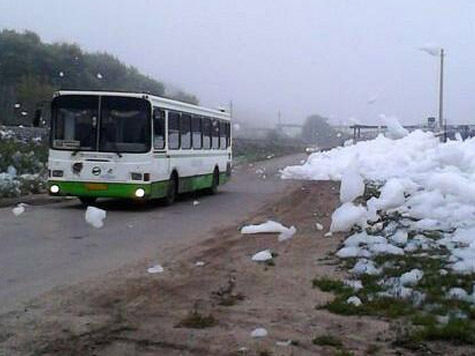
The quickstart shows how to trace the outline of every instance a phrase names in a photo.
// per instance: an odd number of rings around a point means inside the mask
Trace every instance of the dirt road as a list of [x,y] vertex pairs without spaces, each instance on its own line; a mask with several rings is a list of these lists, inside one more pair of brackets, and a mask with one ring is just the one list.
[[[170,207],[153,205],[143,207],[118,201],[105,201],[98,206],[108,211],[103,229],[97,229],[85,223],[84,210],[76,200],[59,203],[27,207],[26,212],[18,217],[14,216],[10,208],[0,208],[0,312],[6,312],[21,307],[22,303],[53,288],[95,277],[136,261],[144,259],[152,262],[162,260],[166,255],[167,248],[205,239],[216,228],[236,223],[264,204],[279,198],[291,183],[281,180],[278,176],[278,170],[290,164],[298,163],[305,155],[293,155],[237,168],[231,182],[222,187],[219,194],[212,196],[187,197]],[[201,203],[197,206],[192,206],[195,199]]]

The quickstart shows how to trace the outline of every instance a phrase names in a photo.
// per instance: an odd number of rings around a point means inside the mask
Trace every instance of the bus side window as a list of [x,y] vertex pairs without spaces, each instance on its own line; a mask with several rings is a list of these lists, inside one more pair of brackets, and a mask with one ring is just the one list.
[[168,115],[168,148],[171,149],[178,149],[180,146],[180,139],[179,124],[180,114],[176,112],[169,112]]
[[154,108],[153,116],[154,134],[154,149],[164,149],[165,147],[165,111],[161,110],[157,108]]
[[217,119],[213,119],[212,122],[212,148],[214,149],[218,149],[219,147],[219,122]]
[[231,143],[231,126],[229,122],[227,122],[226,125],[226,147],[230,147]]
[[202,120],[203,126],[202,124],[203,140],[203,148],[206,149],[210,149],[211,147],[211,122],[209,118],[203,118]]
[[201,127],[202,123],[201,118],[197,116],[193,116],[192,119],[192,139],[193,149],[201,149],[202,147],[202,129]]
[[226,147],[226,122],[222,121],[219,122],[220,128],[220,149],[225,149]]
[[181,146],[182,149],[190,149],[191,147],[191,116],[188,114],[183,114],[181,115],[180,124]]

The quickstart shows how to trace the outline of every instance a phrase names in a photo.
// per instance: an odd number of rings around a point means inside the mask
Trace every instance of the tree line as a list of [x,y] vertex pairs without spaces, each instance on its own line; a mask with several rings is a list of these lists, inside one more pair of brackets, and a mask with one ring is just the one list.
[[58,89],[109,90],[120,90],[146,92],[160,96],[164,96],[194,104],[199,104],[196,96],[180,91],[168,93],[164,84],[139,72],[137,68],[125,64],[114,56],[105,52],[89,53],[82,50],[77,44],[61,43],[44,43],[36,33],[29,31],[21,33],[11,30],[1,30],[0,35],[0,124],[9,125],[30,125],[37,109],[41,107],[47,109],[53,93]]

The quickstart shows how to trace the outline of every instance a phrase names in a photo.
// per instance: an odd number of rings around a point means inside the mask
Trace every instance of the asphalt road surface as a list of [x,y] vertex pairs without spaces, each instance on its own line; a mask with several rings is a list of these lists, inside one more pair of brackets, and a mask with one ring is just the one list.
[[[55,287],[86,280],[149,257],[151,265],[165,246],[185,243],[198,236],[204,239],[214,229],[240,222],[267,202],[275,198],[292,183],[279,179],[278,170],[290,164],[298,164],[306,155],[299,154],[269,160],[239,167],[234,173],[231,181],[220,188],[220,192],[213,196],[202,195],[185,197],[170,207],[155,205],[139,206],[119,200],[104,200],[96,205],[108,211],[103,229],[97,229],[87,224],[84,218],[84,210],[76,199],[58,203],[28,206],[25,212],[16,218],[9,207],[0,208],[0,312],[7,312],[21,307],[23,303]],[[193,206],[193,200],[199,200],[199,205]],[[266,173],[255,172],[264,168]]]

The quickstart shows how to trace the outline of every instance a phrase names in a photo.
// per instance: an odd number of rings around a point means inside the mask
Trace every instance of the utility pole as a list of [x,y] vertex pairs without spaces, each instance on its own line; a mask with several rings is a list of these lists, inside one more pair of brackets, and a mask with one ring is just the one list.
[[442,130],[444,126],[443,111],[443,81],[444,61],[444,50],[442,47],[440,50],[440,68],[439,89],[439,128]]

